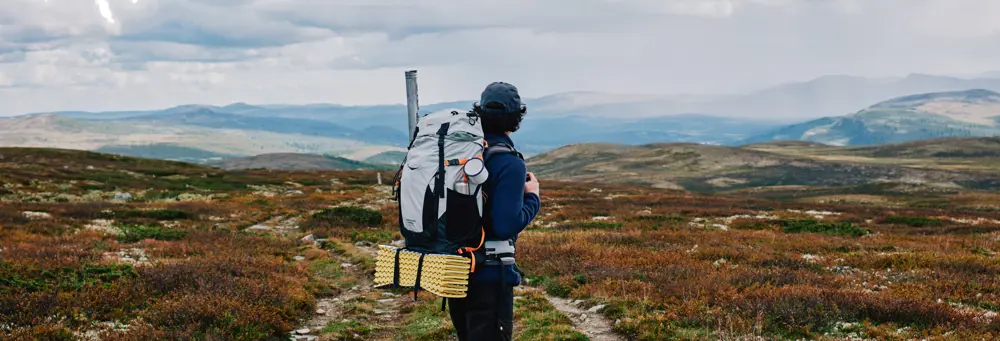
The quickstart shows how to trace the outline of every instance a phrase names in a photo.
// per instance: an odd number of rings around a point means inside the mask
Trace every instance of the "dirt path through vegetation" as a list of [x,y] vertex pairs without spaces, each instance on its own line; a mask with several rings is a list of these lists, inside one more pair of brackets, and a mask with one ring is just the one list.
[[317,341],[332,340],[388,340],[393,337],[392,333],[399,327],[404,308],[407,304],[411,304],[408,296],[386,290],[374,288],[373,280],[365,264],[365,258],[375,258],[375,249],[365,245],[355,245],[339,244],[331,250],[322,250],[330,258],[326,261],[332,269],[320,269],[318,277],[332,285],[341,288],[340,293],[332,296],[318,298],[314,315],[292,332],[291,340]]
[[603,306],[596,306],[586,310],[579,307],[576,301],[570,300],[549,295],[544,295],[554,307],[572,320],[574,328],[587,336],[592,341],[625,341],[622,337],[614,333],[612,329],[612,324],[599,313],[599,309]]
[[[318,338],[315,334],[320,334],[325,327],[331,323],[342,317],[346,302],[350,302],[360,296],[361,290],[370,288],[370,283],[363,282],[352,287],[346,291],[338,295],[331,297],[322,297],[317,299],[316,304],[316,309],[312,317],[293,331],[293,340],[303,340],[312,341]],[[334,254],[335,258],[345,270],[355,266],[345,259]],[[366,277],[357,275],[357,278],[363,281]],[[354,275],[349,271],[346,271],[348,276]]]

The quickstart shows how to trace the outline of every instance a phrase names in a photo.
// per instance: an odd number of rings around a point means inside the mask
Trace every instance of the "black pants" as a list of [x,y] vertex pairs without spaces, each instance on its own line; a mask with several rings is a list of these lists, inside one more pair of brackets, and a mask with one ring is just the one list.
[[470,281],[467,297],[460,299],[447,299],[452,321],[455,327],[460,341],[505,341],[512,340],[513,324],[513,288],[510,284],[490,283],[479,283]]

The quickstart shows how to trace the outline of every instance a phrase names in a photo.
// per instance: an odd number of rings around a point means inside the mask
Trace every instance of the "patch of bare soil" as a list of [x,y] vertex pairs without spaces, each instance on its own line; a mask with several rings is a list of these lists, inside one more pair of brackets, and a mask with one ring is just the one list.
[[[576,330],[584,334],[592,341],[625,341],[622,337],[614,333],[612,329],[612,324],[598,312],[604,306],[600,305],[585,309],[581,308],[580,304],[584,302],[562,298],[549,295],[544,295],[554,307],[572,320],[573,325]],[[540,290],[531,288],[527,290]]]

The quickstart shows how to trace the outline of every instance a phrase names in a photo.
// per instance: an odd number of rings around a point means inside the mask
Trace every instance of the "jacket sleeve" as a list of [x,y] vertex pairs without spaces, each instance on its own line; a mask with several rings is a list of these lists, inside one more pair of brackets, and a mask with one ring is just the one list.
[[496,171],[491,170],[491,175],[496,174],[496,186],[490,199],[493,233],[502,240],[513,238],[525,229],[535,217],[540,208],[540,199],[538,195],[524,192],[526,169],[520,159],[513,155],[496,155],[497,167]]

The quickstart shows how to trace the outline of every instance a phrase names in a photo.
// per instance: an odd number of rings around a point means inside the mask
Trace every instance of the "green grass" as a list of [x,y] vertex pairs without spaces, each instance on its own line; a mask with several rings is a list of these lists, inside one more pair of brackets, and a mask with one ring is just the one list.
[[403,334],[407,335],[407,340],[424,341],[445,340],[455,337],[454,329],[450,320],[450,316],[447,311],[442,312],[440,308],[439,299],[425,299],[418,302],[414,307],[411,313],[407,315],[405,323],[402,328]]
[[186,231],[157,226],[135,225],[126,225],[120,227],[121,232],[118,236],[118,241],[125,243],[132,243],[147,239],[152,239],[166,241],[172,241],[184,238],[189,233]]
[[301,225],[302,231],[310,231],[319,238],[328,238],[335,237],[356,239],[376,242],[386,240],[386,235],[362,233],[358,234],[358,228],[369,228],[381,226],[383,219],[381,212],[360,207],[348,206],[327,208],[313,214]]
[[819,233],[843,236],[851,236],[856,237],[865,235],[870,232],[849,222],[820,222],[814,219],[802,219],[800,220],[788,220],[782,221],[783,229],[784,233]]
[[156,209],[152,210],[118,210],[103,214],[108,218],[128,219],[129,218],[144,218],[162,221],[179,220],[186,220],[196,218],[195,216],[185,211],[166,209]]
[[634,217],[635,220],[644,221],[670,222],[683,222],[687,219],[683,216],[671,215],[641,215]]
[[583,341],[590,340],[585,335],[575,330],[570,319],[560,312],[542,295],[536,292],[527,292],[519,299],[515,300],[515,321],[518,325],[515,329],[515,339],[520,340],[574,341]]
[[387,243],[393,241],[397,233],[393,232],[379,231],[353,231],[350,237],[353,242],[365,241],[373,243]]
[[348,276],[346,272],[339,261],[330,259],[323,259],[311,263],[310,268],[315,278],[324,280],[331,285],[344,289],[345,288],[349,288],[357,284],[357,278]]
[[321,332],[325,336],[335,340],[368,340],[369,336],[379,331],[383,326],[367,320],[375,315],[375,309],[373,305],[374,301],[363,297],[358,297],[346,303],[343,310],[343,319],[338,321],[334,321],[325,326]]
[[936,227],[944,225],[944,221],[932,218],[918,217],[893,216],[884,218],[884,223],[889,224],[905,225],[913,227]]
[[350,320],[346,322],[339,321],[337,322],[332,322],[322,329],[322,333],[331,337],[336,340],[367,340],[366,336],[370,335],[375,331],[375,327],[373,325],[355,320]]
[[0,292],[13,290],[15,291],[24,290],[29,292],[49,290],[55,288],[70,290],[77,290],[86,286],[102,283],[110,283],[123,278],[133,277],[137,275],[132,266],[128,264],[101,265],[87,264],[80,267],[64,267],[52,269],[41,269],[0,262]]
[[338,261],[330,259],[314,261],[310,266],[310,270],[312,271],[314,276],[318,276],[327,279],[332,279],[334,280],[339,279],[346,275],[346,273],[343,269]]
[[338,207],[325,209],[312,215],[312,219],[318,219],[332,221],[337,221],[350,222],[370,227],[379,225],[382,220],[382,216],[381,212],[360,207],[350,206],[342,206]]

